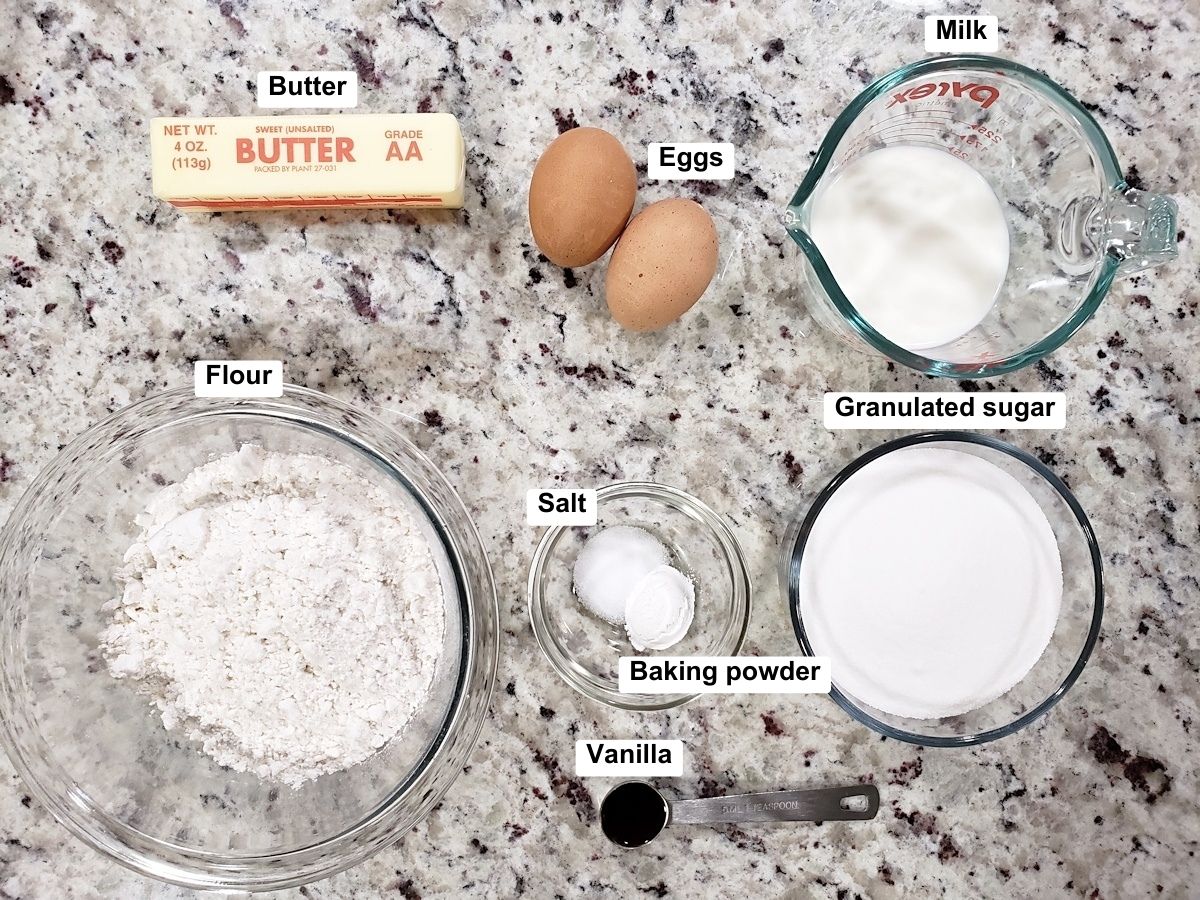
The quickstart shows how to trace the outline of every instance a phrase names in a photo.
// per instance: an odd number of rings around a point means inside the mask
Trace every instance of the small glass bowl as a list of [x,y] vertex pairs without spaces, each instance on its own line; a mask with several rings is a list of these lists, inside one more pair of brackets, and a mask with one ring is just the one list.
[[617,708],[641,712],[675,707],[694,699],[695,694],[647,694],[621,693],[618,688],[618,660],[625,655],[656,655],[655,651],[638,652],[631,646],[623,628],[606,622],[588,611],[573,593],[573,570],[576,557],[588,538],[608,526],[627,525],[643,528],[661,541],[669,551],[672,564],[690,577],[695,585],[695,617],[684,640],[657,655],[733,656],[741,650],[749,620],[751,584],[739,542],[722,517],[685,491],[653,483],[623,481],[598,490],[598,522],[590,527],[557,526],[545,530],[531,563],[528,585],[529,608],[535,639],[556,671],[571,687],[588,697]]
[[[1058,622],[1048,645],[1031,671],[1014,687],[994,701],[961,715],[929,720],[907,718],[884,712],[854,698],[837,686],[837,660],[831,660],[833,681],[830,697],[853,718],[880,733],[899,740],[930,747],[956,747],[976,745],[1012,734],[1044,715],[1078,679],[1091,654],[1100,632],[1103,609],[1102,563],[1097,541],[1084,511],[1064,482],[1035,457],[1000,440],[972,433],[946,431],[909,435],[886,443],[858,457],[838,473],[821,492],[802,521],[794,523],[785,540],[781,576],[797,638],[806,655],[815,655],[800,614],[799,585],[806,541],[828,500],[854,473],[888,453],[917,445],[969,453],[996,465],[1018,480],[1031,494],[1047,518],[1057,540],[1063,571],[1064,586]],[[922,523],[919,510],[914,510],[913,527],[928,527],[931,539],[936,539],[938,527],[969,527],[969,523]]]

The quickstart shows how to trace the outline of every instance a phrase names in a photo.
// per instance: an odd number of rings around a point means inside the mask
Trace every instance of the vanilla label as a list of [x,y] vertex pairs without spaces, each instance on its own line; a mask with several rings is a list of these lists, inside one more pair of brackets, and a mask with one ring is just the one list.
[[576,744],[576,774],[582,777],[594,776],[623,777],[681,777],[683,773],[683,745],[681,740],[578,740]]

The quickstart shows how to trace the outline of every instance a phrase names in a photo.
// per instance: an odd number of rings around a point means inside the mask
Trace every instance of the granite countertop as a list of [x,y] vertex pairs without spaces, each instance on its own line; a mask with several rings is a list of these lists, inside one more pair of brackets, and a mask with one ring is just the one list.
[[[1073,341],[1040,364],[978,388],[1066,391],[1071,401],[1066,430],[1009,434],[1066,478],[1090,514],[1104,552],[1108,603],[1102,638],[1080,682],[1046,718],[1016,736],[972,750],[933,751],[879,738],[822,697],[724,696],[641,717],[589,703],[561,683],[535,648],[523,585],[535,538],[521,515],[527,486],[647,477],[689,489],[727,516],[747,552],[757,592],[746,652],[785,655],[797,650],[774,576],[780,539],[793,515],[845,461],[883,438],[868,432],[826,432],[819,420],[824,390],[953,389],[846,350],[805,315],[798,286],[798,253],[779,226],[780,213],[835,114],[871,79],[923,54],[921,22],[910,4],[732,2],[571,4],[329,3],[315,6],[231,0],[191,6],[136,0],[115,4],[7,3],[0,76],[0,517],[65,441],[110,411],[158,390],[189,383],[193,358],[283,358],[290,379],[346,400],[395,410],[465,498],[489,551],[499,590],[503,648],[492,710],[469,766],[428,821],[365,864],[288,896],[796,896],[1193,896],[1200,876],[1196,738],[1200,653],[1196,633],[1200,412],[1196,238],[1199,8],[1187,2],[997,3],[1003,53],[1043,70],[1083,100],[1104,126],[1133,182],[1176,195],[1185,231],[1175,265],[1122,282]],[[459,116],[469,149],[466,209],[458,213],[367,212],[182,215],[151,196],[145,135],[154,114],[251,114],[257,70],[357,68],[363,111],[443,110]],[[737,180],[723,187],[643,185],[639,202],[692,191],[745,240],[741,268],[679,323],[655,336],[625,334],[610,321],[601,299],[602,266],[564,272],[538,257],[526,228],[523,192],[538,150],[574,123],[605,126],[634,148],[659,139],[732,140],[740,152]],[[574,777],[576,737],[679,737],[689,747],[682,796],[827,784],[873,776],[884,796],[875,822],[771,828],[674,829],[644,853],[612,850],[597,829],[597,804],[609,782]],[[0,898],[176,897],[186,892],[145,881],[86,849],[57,825],[0,757]]]

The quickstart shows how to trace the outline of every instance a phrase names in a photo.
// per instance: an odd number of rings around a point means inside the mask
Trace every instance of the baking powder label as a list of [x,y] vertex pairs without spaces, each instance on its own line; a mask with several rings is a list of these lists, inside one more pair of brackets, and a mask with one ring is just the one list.
[[690,657],[656,656],[652,657],[620,657],[618,669],[618,684],[620,693],[660,694],[826,693],[831,689],[830,666],[828,657]]

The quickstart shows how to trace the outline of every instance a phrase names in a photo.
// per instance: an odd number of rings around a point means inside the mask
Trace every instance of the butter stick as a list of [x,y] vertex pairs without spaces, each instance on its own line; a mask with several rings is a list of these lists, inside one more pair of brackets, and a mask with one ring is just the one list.
[[461,208],[465,162],[462,136],[456,117],[443,113],[416,114],[153,118],[151,122],[151,152],[154,195],[182,209],[201,211],[349,207]]

